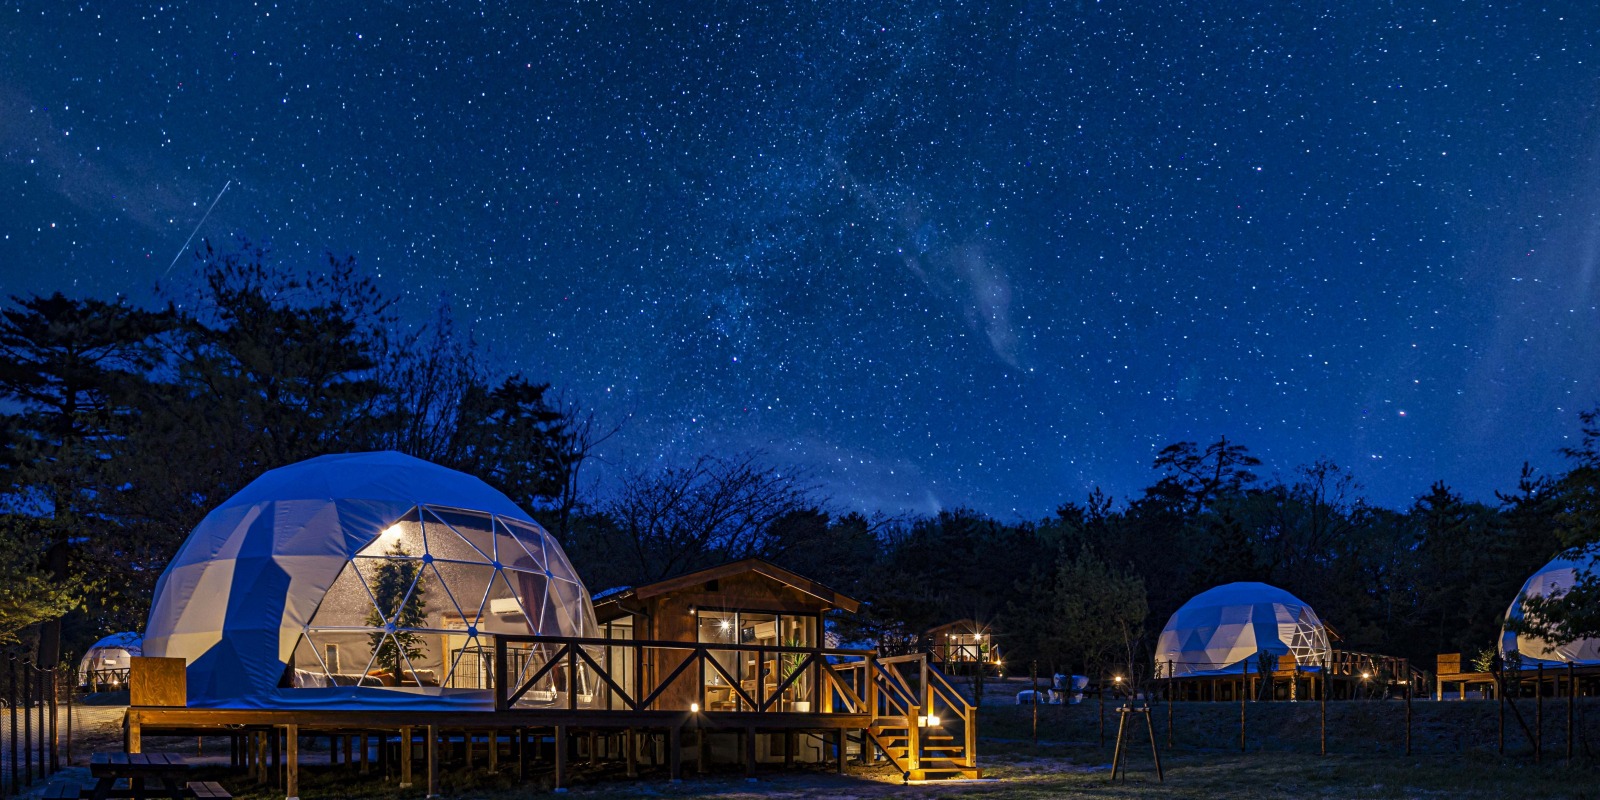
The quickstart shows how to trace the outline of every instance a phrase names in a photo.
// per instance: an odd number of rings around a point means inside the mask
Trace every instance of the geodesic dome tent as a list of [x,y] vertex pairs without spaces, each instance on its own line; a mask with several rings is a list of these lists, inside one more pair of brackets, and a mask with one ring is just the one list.
[[110,688],[123,686],[127,680],[130,657],[142,655],[142,636],[133,632],[123,632],[109,635],[91,645],[80,660],[78,671],[80,686],[103,687]]
[[[1525,665],[1573,662],[1577,664],[1600,664],[1600,639],[1580,639],[1564,645],[1556,645],[1542,638],[1509,631],[1502,633],[1502,654],[1518,654]],[[1506,612],[1506,622],[1523,618],[1523,597],[1559,595],[1575,585],[1579,569],[1593,570],[1600,567],[1594,557],[1581,557],[1575,558],[1558,557],[1545,565],[1526,581]]]
[[[588,594],[557,542],[509,499],[476,478],[398,453],[380,452],[325,456],[267,472],[210,513],[189,536],[160,579],[144,641],[146,655],[186,658],[189,705],[204,707],[488,707],[495,634],[593,636],[596,628]],[[525,649],[511,668],[526,672],[530,660]]]
[[1330,647],[1325,627],[1310,606],[1284,590],[1257,581],[1225,584],[1196,595],[1174,613],[1158,638],[1155,656],[1157,665],[1171,664],[1174,677],[1241,673],[1248,659],[1251,671],[1257,669],[1255,659],[1262,650],[1273,655],[1293,654],[1300,665],[1317,665],[1329,656]]

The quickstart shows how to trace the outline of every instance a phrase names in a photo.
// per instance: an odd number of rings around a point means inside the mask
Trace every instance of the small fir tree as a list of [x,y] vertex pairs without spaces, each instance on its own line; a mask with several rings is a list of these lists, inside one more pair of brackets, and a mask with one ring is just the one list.
[[[424,582],[421,577],[422,562],[412,558],[403,547],[396,545],[386,555],[390,556],[375,571],[369,587],[377,606],[368,616],[366,621],[369,626],[382,629],[369,635],[369,642],[375,653],[375,663],[388,670],[399,685],[407,673],[406,662],[422,656],[423,636],[411,630],[426,624],[426,603]],[[396,609],[393,620],[385,618],[381,610]],[[392,620],[394,628],[392,634],[387,627]]]

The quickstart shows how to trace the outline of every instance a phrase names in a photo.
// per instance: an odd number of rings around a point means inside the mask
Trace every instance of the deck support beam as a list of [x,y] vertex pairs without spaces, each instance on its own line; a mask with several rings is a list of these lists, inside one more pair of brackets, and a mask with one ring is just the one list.
[[626,778],[638,778],[638,739],[633,728],[627,728],[623,734],[623,747],[625,755],[626,771]]
[[413,728],[409,726],[403,726],[400,730],[399,752],[400,770],[400,779],[399,788],[404,789],[412,788],[413,784],[412,768],[413,746]]
[[746,781],[755,782],[756,768],[756,728],[748,727],[742,732],[743,746],[743,757]]
[[673,782],[680,782],[682,778],[681,749],[681,723],[668,727],[668,743],[669,779]]
[[554,747],[555,751],[554,755],[555,761],[554,786],[555,791],[562,792],[566,791],[568,779],[567,771],[568,767],[568,744],[569,730],[568,725],[555,725]]
[[299,800],[298,793],[299,766],[298,725],[290,724],[284,727],[286,768],[285,789],[286,800]]
[[439,726],[429,724],[426,730],[427,742],[425,750],[426,756],[427,782],[427,798],[439,797],[438,751],[439,743]]

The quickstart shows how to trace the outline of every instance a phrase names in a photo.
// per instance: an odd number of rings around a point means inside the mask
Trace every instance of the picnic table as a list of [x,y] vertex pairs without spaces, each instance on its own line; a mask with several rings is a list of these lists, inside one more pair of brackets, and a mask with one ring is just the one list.
[[[177,754],[111,753],[96,753],[91,756],[90,773],[97,781],[95,787],[83,789],[79,797],[106,800],[113,798],[130,798],[134,800],[144,800],[148,798],[171,798],[179,800],[196,796],[186,787],[184,779],[192,768],[186,758]],[[119,780],[127,780],[127,787],[117,785]]]

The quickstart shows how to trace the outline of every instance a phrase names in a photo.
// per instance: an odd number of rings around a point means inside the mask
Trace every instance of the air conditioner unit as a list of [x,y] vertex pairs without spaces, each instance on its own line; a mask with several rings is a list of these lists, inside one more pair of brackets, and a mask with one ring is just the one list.
[[520,615],[522,610],[518,602],[515,598],[504,598],[500,599],[491,599],[489,603],[489,610],[491,614],[500,615]]

